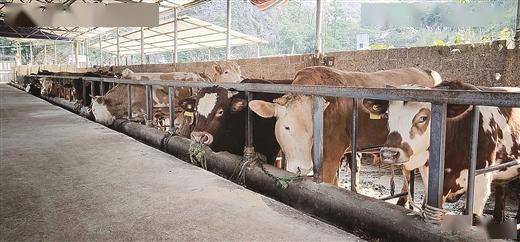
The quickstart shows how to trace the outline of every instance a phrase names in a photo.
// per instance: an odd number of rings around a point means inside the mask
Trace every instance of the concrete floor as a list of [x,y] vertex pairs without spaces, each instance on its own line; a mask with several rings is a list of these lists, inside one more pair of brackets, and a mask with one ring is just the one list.
[[159,239],[186,240],[295,241],[344,241],[359,240],[355,236],[312,218],[278,202],[243,188],[211,173],[191,165],[96,123],[89,121],[7,85],[0,85],[0,240],[155,240]]

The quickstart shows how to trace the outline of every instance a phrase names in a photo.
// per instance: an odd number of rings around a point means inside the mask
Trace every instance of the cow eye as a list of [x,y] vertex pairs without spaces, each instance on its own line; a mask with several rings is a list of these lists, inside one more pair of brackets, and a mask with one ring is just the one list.
[[224,74],[228,74],[228,71],[224,71]]
[[427,116],[421,116],[418,121],[419,123],[423,123],[427,121]]
[[224,110],[223,109],[219,109],[216,114],[216,116],[222,116],[224,112]]
[[284,129],[288,131],[290,131],[290,127],[288,126],[284,126]]

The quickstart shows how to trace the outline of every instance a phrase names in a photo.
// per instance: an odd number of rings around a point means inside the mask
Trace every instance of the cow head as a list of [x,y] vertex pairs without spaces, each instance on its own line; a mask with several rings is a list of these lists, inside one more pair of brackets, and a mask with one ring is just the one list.
[[244,98],[238,97],[237,93],[229,91],[220,87],[208,87],[200,90],[194,98],[189,98],[179,101],[180,105],[187,111],[190,110],[189,105],[194,105],[195,109],[194,117],[195,119],[195,126],[191,134],[191,139],[195,141],[210,145],[222,138],[223,134],[222,126],[230,116],[242,111],[245,107],[247,102]]
[[240,66],[237,64],[233,62],[221,62],[223,63],[216,64],[213,66],[215,73],[213,80],[218,83],[226,82],[239,83],[243,80],[241,73]]
[[[312,149],[313,125],[312,119],[313,101],[312,97],[306,96],[287,94],[273,101],[272,103],[259,100],[254,100],[249,103],[250,109],[261,117],[266,118],[276,117],[277,121],[275,127],[275,132],[276,138],[285,155],[287,162],[287,170],[294,173],[299,172],[303,175],[308,175],[313,170]],[[325,108],[328,106],[328,102],[326,102]]]
[[[373,115],[387,115],[389,132],[387,139],[380,153],[382,161],[389,164],[404,164],[409,170],[420,167],[427,161],[429,154],[431,110],[431,103],[399,101],[373,100],[364,99],[363,103],[364,111],[370,112]],[[448,105],[447,112],[447,117],[448,121],[457,120],[467,115],[472,108],[466,105]],[[454,87],[447,87],[453,83],[443,82],[435,88],[446,88],[451,89]],[[400,88],[419,88],[416,86],[403,86]]]
[[52,88],[53,82],[48,78],[41,78],[40,80],[42,88],[41,89],[41,94],[42,96],[46,96],[49,95]]
[[115,117],[109,112],[108,107],[110,104],[110,100],[105,98],[102,96],[92,96],[92,104],[91,111],[96,121],[103,124],[107,125],[111,125],[115,119]]
[[133,71],[127,68],[125,68],[121,73],[121,79],[131,79],[134,73]]

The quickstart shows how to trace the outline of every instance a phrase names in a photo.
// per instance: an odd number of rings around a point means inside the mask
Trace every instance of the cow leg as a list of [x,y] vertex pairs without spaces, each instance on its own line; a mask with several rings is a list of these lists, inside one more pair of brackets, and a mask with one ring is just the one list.
[[491,183],[492,181],[490,172],[485,174],[479,175],[475,177],[474,196],[473,202],[474,201],[473,209],[472,213],[477,215],[475,216],[479,217],[482,216],[485,205],[490,195],[491,191]]
[[[410,172],[405,169],[403,165],[402,167],[403,179],[403,187],[402,185],[401,193],[409,192],[409,188]],[[397,205],[405,207],[407,202],[408,202],[408,196],[402,196],[398,198]]]
[[505,184],[496,184],[495,187],[495,205],[493,215],[493,221],[498,224],[504,222],[505,220],[505,208],[506,192],[506,188]]
[[[359,157],[355,157],[355,161],[357,162],[357,166],[355,183],[355,187],[354,191],[357,192],[358,192],[359,188],[359,172],[361,168],[361,158]],[[354,159],[352,155],[352,153],[349,153],[345,155],[346,160],[347,158],[347,163],[351,172],[351,176],[353,175],[352,172],[352,167]],[[360,155],[360,153],[357,154]]]

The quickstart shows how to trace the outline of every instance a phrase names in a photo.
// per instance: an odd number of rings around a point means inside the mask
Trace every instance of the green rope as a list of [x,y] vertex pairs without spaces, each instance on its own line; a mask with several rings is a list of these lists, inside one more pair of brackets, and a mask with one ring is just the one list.
[[203,148],[203,144],[199,142],[194,142],[193,140],[190,144],[189,151],[190,162],[207,170],[207,166],[206,162],[205,151]]
[[275,182],[276,186],[282,189],[286,189],[289,185],[292,182],[300,180],[303,178],[300,173],[299,171],[297,174],[291,176],[275,177]]

